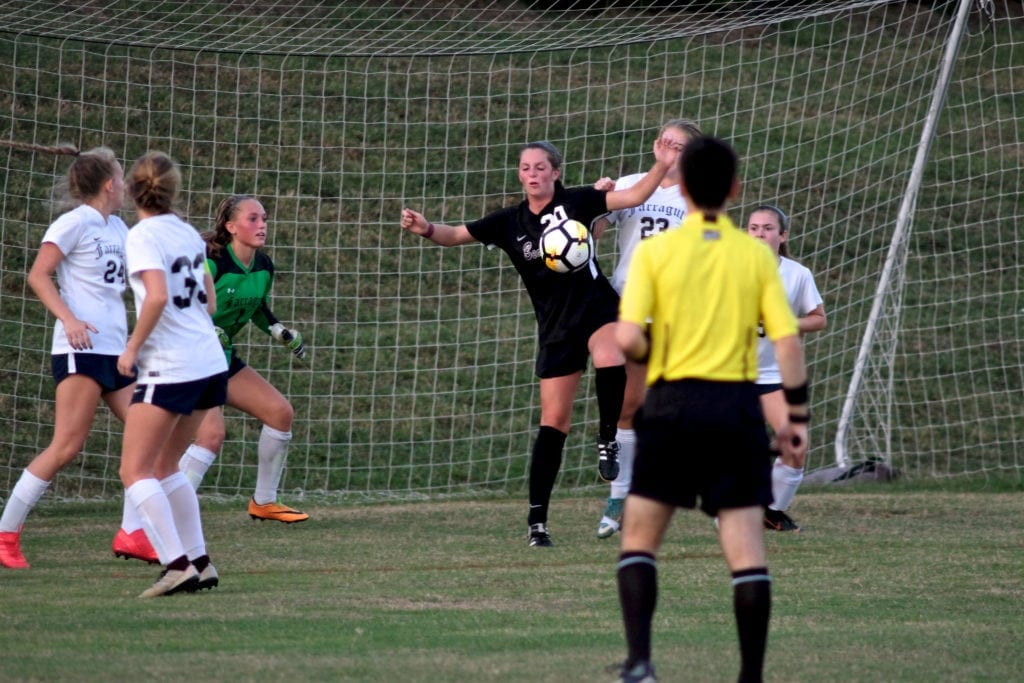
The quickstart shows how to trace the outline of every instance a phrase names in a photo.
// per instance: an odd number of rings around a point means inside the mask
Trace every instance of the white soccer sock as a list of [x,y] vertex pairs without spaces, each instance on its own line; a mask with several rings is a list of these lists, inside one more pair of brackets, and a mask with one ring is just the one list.
[[16,532],[21,529],[29,513],[34,507],[51,483],[40,479],[25,469],[9,495],[8,500],[0,517],[0,532]]
[[140,516],[136,509],[129,499],[127,495],[125,497],[123,507],[121,529],[127,533],[130,534],[143,527],[142,521]]
[[636,435],[633,429],[620,429],[616,432],[616,439],[619,444],[618,460],[620,468],[618,477],[611,484],[611,497],[620,499],[625,498],[628,493],[631,483],[636,442]]
[[188,478],[184,473],[179,471],[163,479],[159,482],[166,496],[170,506],[177,531],[186,555],[191,561],[207,553],[202,529],[199,504],[196,492]]
[[775,510],[784,511],[788,509],[803,478],[803,470],[783,464],[780,459],[776,459],[772,471],[772,485],[774,501],[769,507]]
[[158,480],[153,478],[139,480],[126,489],[125,494],[140,516],[143,528],[161,563],[166,565],[181,556],[186,554],[176,528],[172,509]]
[[188,447],[179,460],[179,470],[185,474],[194,490],[198,490],[206,473],[213,463],[217,454],[206,448],[193,443]]
[[276,501],[278,489],[282,476],[289,444],[293,433],[280,431],[263,424],[258,443],[258,465],[257,480],[253,498],[256,503],[262,505]]

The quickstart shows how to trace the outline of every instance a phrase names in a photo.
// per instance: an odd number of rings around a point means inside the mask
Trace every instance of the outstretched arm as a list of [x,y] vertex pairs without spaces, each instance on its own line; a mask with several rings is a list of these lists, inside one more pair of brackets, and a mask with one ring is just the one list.
[[402,228],[442,246],[456,246],[476,241],[465,225],[454,226],[443,224],[435,224],[428,221],[422,214],[406,207],[402,212],[400,223]]

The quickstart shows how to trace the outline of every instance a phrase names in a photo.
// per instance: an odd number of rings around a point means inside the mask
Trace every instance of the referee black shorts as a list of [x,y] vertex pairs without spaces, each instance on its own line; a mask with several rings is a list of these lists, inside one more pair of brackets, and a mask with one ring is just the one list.
[[679,507],[690,508],[700,507],[708,516],[716,516],[721,508],[766,506],[772,502],[771,481],[772,456],[756,385],[750,383],[684,380],[673,382],[661,382],[649,387],[636,427],[637,449],[630,493]]

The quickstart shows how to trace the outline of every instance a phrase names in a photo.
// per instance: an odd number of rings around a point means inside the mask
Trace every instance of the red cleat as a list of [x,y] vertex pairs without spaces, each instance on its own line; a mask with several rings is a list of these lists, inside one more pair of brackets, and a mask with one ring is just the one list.
[[30,566],[27,562],[22,553],[20,547],[20,530],[15,532],[0,532],[0,565],[7,568],[14,569],[26,569]]
[[143,530],[139,529],[129,534],[120,528],[111,545],[114,555],[126,559],[137,559],[152,564],[159,564],[159,558]]

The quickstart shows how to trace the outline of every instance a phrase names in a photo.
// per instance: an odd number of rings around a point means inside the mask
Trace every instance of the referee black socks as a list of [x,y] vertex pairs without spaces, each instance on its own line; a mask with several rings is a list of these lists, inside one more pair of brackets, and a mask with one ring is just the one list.
[[758,683],[762,680],[765,651],[766,647],[771,604],[771,579],[765,566],[733,572],[734,610],[739,639],[741,659],[740,683]]
[[628,651],[627,665],[631,666],[639,661],[650,660],[652,620],[656,606],[658,589],[656,561],[654,555],[644,552],[626,552],[621,554],[617,567],[618,588],[626,635]]

